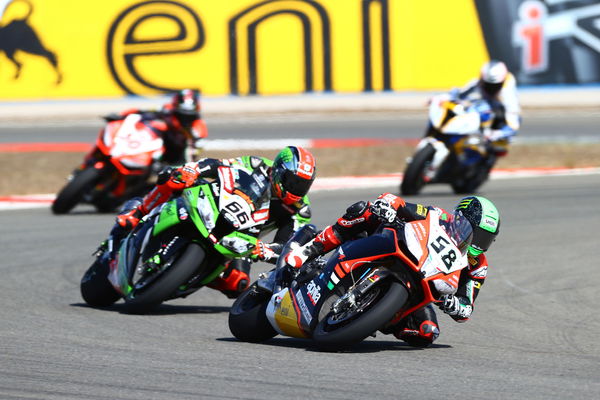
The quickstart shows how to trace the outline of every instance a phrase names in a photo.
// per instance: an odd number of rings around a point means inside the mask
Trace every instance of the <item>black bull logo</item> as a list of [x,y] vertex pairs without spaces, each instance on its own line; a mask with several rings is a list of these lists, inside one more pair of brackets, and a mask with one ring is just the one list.
[[7,58],[15,65],[16,69],[13,79],[18,79],[22,68],[23,64],[15,58],[15,53],[19,51],[43,57],[52,65],[57,75],[56,84],[60,83],[63,78],[58,66],[58,61],[55,53],[49,50],[44,46],[35,30],[33,29],[28,20],[33,11],[33,7],[31,3],[26,0],[14,0],[7,5],[7,9],[13,4],[17,2],[26,3],[28,10],[25,16],[11,21],[4,25],[0,25],[0,52],[4,52]]

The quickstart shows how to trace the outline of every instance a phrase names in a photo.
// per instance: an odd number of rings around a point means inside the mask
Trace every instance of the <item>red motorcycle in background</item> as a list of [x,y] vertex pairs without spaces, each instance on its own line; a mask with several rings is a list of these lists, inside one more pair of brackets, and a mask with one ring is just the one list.
[[152,120],[144,121],[139,114],[131,114],[120,120],[111,121],[101,130],[94,146],[85,157],[83,162],[70,176],[67,183],[59,192],[51,207],[53,213],[58,214],[69,213],[78,203],[86,203],[94,205],[99,212],[110,212],[126,199],[142,194],[150,188],[149,179],[159,165],[159,161],[165,150],[163,139],[152,127]]

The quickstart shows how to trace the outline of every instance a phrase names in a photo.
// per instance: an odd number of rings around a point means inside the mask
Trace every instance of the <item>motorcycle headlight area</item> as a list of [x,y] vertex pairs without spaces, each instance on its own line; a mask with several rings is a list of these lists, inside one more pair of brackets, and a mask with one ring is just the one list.
[[214,211],[210,202],[206,196],[199,196],[197,204],[197,209],[202,220],[206,228],[210,232],[215,226],[215,220],[216,220]]

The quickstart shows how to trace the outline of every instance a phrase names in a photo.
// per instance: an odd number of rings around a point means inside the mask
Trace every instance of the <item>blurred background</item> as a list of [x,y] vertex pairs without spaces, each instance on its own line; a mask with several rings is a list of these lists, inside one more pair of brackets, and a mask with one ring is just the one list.
[[307,0],[165,1],[107,0],[102,2],[19,0],[0,0],[0,100],[119,98],[126,95],[150,96],[189,87],[200,89],[205,96],[297,94],[316,92],[353,93],[387,91],[442,90],[461,85],[476,75],[483,62],[491,58],[504,60],[521,85],[596,84],[600,81],[600,3],[592,0],[510,0],[502,1],[418,2],[402,0]]
[[[321,166],[319,176],[376,174],[403,171],[405,158],[413,152],[415,140],[422,136],[427,123],[427,103],[431,95],[461,86],[478,76],[481,65],[492,58],[504,61],[517,80],[524,121],[512,152],[498,167],[556,166],[577,167],[594,165],[600,157],[600,111],[600,2],[589,0],[531,0],[431,2],[400,0],[241,0],[222,2],[203,0],[107,0],[102,2],[21,0],[0,0],[0,168],[14,171],[0,182],[0,194],[54,193],[85,152],[83,142],[90,147],[103,123],[99,116],[132,108],[155,109],[169,101],[168,94],[183,88],[199,89],[202,94],[202,115],[208,124],[209,140],[284,139],[287,144],[303,143],[297,139],[329,138],[336,139],[369,138],[409,140],[399,144],[371,146],[363,151],[316,149]],[[8,143],[80,143],[79,147],[63,148],[2,147]],[[229,147],[225,153],[206,151],[205,155],[218,157],[247,153],[250,149]],[[255,143],[251,152],[271,157],[282,143],[259,152]],[[46,170],[47,176],[31,183],[31,170]],[[11,168],[24,157],[28,158],[27,168]],[[343,163],[358,156],[364,163]]]

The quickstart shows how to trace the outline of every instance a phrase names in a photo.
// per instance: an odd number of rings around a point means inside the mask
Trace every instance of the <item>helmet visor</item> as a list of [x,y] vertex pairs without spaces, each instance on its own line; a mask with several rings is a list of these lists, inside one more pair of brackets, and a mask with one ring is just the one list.
[[473,229],[470,223],[464,216],[461,211],[457,211],[450,222],[445,224],[447,233],[464,256],[473,238]]
[[475,231],[472,244],[472,247],[479,252],[483,252],[487,251],[496,238],[497,234],[478,227]]
[[502,88],[503,84],[503,82],[499,83],[496,83],[482,82],[482,91],[489,96],[492,97],[496,96],[499,93]]
[[281,177],[281,184],[284,190],[296,196],[302,197],[307,194],[312,184],[313,180],[311,179],[305,179],[298,176],[289,170],[285,170]]

